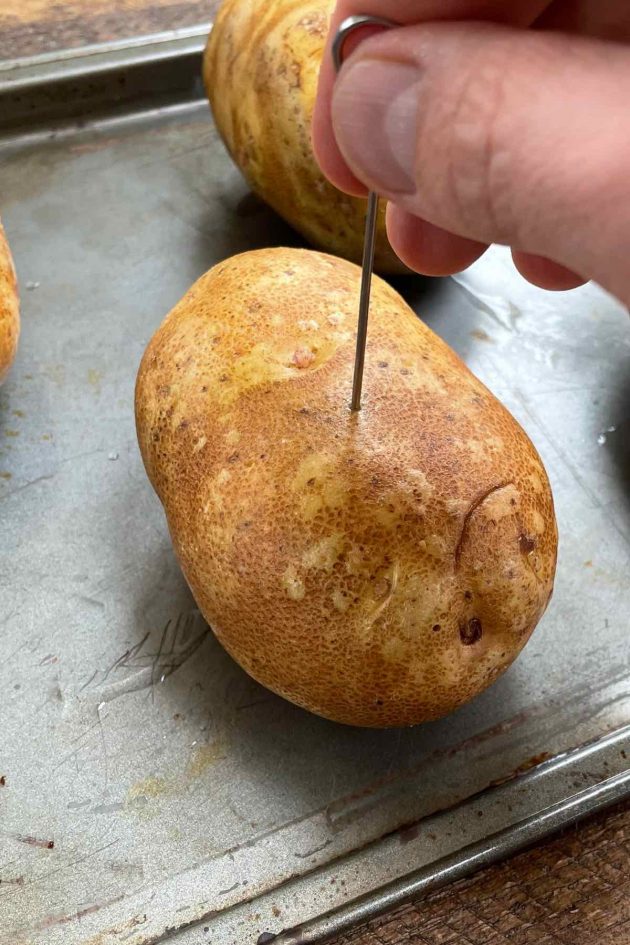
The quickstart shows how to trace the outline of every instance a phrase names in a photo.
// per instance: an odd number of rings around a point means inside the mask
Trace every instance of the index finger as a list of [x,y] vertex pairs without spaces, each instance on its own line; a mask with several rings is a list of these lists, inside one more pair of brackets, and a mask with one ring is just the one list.
[[[341,190],[358,196],[365,195],[366,189],[348,168],[336,144],[331,121],[331,101],[336,76],[332,58],[332,42],[342,22],[349,16],[362,14],[385,18],[403,26],[433,20],[486,20],[525,28],[530,26],[550,4],[550,0],[339,0],[333,12],[319,80],[318,94],[313,117],[313,145],[316,157],[324,174]],[[354,46],[374,32],[370,27],[358,31],[354,44],[349,40],[346,46],[346,55],[351,54]]]

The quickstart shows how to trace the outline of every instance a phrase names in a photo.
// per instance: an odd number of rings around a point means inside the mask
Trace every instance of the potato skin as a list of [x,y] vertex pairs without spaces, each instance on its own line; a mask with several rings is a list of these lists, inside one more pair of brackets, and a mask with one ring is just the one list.
[[147,473],[165,509],[176,553],[198,605],[226,650],[258,681],[296,704],[341,723],[378,727],[410,725],[445,715],[478,694],[504,671],[525,644],[550,600],[555,570],[557,537],[552,497],[546,473],[532,444],[511,415],[386,283],[375,277],[362,411],[349,411],[360,269],[351,263],[313,251],[276,248],[247,253],[222,262],[200,279],[165,320],[146,349],[135,388],[137,431]]
[[14,359],[17,348],[20,324],[19,317],[19,302],[16,275],[10,251],[3,228],[0,221],[0,384],[4,380]]
[[[219,11],[204,55],[203,76],[215,121],[227,147],[252,189],[314,246],[360,263],[362,251],[366,201],[342,194],[325,179],[316,162],[311,147],[311,123],[319,73],[329,21],[334,3],[330,0],[225,0]],[[386,273],[408,272],[390,247],[385,230],[385,205],[380,206],[376,256],[376,270]]]

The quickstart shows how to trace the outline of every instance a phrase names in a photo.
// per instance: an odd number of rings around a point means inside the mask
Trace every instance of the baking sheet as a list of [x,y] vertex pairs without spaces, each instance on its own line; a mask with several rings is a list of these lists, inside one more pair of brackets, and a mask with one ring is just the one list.
[[[445,856],[465,866],[467,849],[525,821],[545,829],[544,809],[559,803],[575,818],[596,798],[619,797],[627,788],[630,711],[628,624],[630,605],[630,324],[626,310],[596,287],[554,296],[529,287],[515,273],[504,250],[496,250],[457,280],[404,279],[396,284],[425,320],[454,347],[522,422],[544,458],[555,493],[561,538],[557,590],[549,611],[520,659],[493,688],[450,718],[409,731],[371,732],[336,726],[284,703],[255,684],[223,653],[201,619],[174,560],[163,516],[142,469],[133,426],[133,384],[143,349],[164,315],[203,271],[230,254],[260,246],[296,243],[297,237],[249,193],[218,139],[205,103],[186,82],[186,94],[134,108],[133,96],[91,121],[15,126],[0,144],[0,206],[22,286],[23,336],[17,363],[0,396],[0,716],[0,943],[101,944],[157,941],[247,943],[371,894],[368,912],[384,902],[377,889],[421,867],[435,877]],[[298,935],[315,942],[325,932],[315,924]]]

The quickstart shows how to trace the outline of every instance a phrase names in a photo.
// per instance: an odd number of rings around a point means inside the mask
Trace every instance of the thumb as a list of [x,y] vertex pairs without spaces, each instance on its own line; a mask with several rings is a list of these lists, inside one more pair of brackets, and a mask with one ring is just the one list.
[[518,252],[544,256],[599,282],[628,302],[630,298],[630,273],[626,272],[630,229],[627,182],[630,169],[630,127],[625,119],[630,95],[630,49],[621,45],[552,33],[542,33],[474,23],[436,23],[397,29],[366,39],[343,67],[334,92],[331,117],[338,146],[355,177],[406,211],[448,231],[483,243],[498,242],[510,245]]

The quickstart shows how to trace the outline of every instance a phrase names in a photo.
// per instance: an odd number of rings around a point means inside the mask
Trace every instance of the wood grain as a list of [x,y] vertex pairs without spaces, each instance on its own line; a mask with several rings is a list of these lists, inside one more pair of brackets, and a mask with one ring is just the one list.
[[334,940],[330,945],[627,945],[630,941],[630,803],[625,803],[521,855],[392,912]]
[[0,61],[101,42],[202,24],[212,20],[220,0],[55,0],[2,0],[0,12]]

